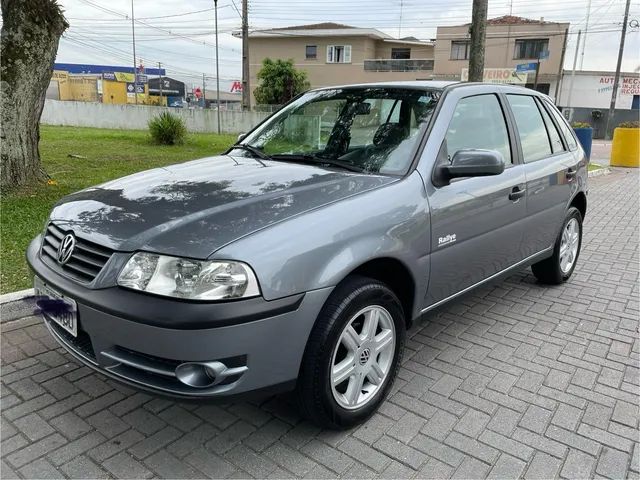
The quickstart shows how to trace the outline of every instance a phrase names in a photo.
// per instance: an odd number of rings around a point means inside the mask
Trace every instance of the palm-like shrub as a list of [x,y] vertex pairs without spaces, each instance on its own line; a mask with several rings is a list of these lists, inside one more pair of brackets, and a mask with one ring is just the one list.
[[168,112],[164,112],[149,121],[148,125],[151,136],[154,142],[158,144],[171,145],[183,144],[187,134],[187,130],[183,119],[175,115]]

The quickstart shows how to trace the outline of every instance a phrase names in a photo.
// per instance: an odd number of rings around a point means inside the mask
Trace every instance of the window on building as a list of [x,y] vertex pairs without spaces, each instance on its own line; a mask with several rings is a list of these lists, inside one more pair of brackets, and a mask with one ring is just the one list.
[[469,51],[470,41],[451,41],[451,55],[450,60],[468,60],[469,56]]
[[533,162],[550,156],[552,152],[551,147],[551,143],[540,112],[533,97],[525,95],[517,95],[509,94],[507,97],[515,118],[525,163]]
[[327,63],[351,63],[351,45],[331,45],[327,47]]
[[541,52],[548,50],[549,39],[518,39],[515,43],[514,59],[538,59]]
[[305,49],[305,58],[308,59],[316,59],[317,57],[317,45],[307,45]]
[[410,55],[411,49],[409,48],[392,48],[391,51],[391,58],[394,59],[410,59]]
[[486,149],[501,152],[506,164],[510,164],[512,160],[509,139],[504,115],[497,96],[490,94],[468,97],[460,100],[457,105],[447,131],[441,150],[442,159],[449,161],[457,151],[464,149]]

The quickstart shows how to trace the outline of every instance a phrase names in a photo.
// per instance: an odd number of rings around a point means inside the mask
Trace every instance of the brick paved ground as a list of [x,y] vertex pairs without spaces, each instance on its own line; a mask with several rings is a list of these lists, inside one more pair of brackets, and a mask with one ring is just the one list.
[[582,254],[572,281],[558,288],[539,287],[528,271],[456,303],[411,332],[406,359],[389,401],[364,426],[349,432],[322,431],[301,419],[285,397],[276,397],[259,404],[245,403],[221,406],[173,403],[133,391],[79,366],[52,341],[38,319],[30,318],[2,324],[2,478],[100,477],[324,477],[439,478],[522,477],[529,478],[640,477],[638,435],[639,399],[638,172],[616,171],[613,175],[593,179]]

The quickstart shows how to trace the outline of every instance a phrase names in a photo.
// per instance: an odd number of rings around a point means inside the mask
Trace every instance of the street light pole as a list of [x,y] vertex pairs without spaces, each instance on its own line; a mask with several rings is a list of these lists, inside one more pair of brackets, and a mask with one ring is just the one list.
[[131,17],[132,35],[133,57],[134,91],[135,99],[135,103],[138,104],[137,81],[137,70],[136,57],[135,34],[135,27],[134,4],[134,0],[131,0]]
[[220,93],[219,70],[219,66],[218,43],[218,19],[217,8],[218,0],[214,0],[215,29],[216,61],[216,90],[217,112],[217,133],[220,134],[221,133],[220,108]]

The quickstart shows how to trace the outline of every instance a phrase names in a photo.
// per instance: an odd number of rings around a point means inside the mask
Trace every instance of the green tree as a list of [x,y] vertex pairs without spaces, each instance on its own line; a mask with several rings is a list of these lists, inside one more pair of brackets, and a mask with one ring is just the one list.
[[296,69],[292,59],[286,60],[265,58],[262,67],[256,76],[261,84],[253,91],[257,104],[284,104],[300,93],[310,88],[310,83],[308,82],[306,72]]
[[41,167],[38,147],[39,137],[39,122],[44,104],[46,92],[51,76],[60,37],[68,26],[67,22],[56,0],[0,0],[2,12],[0,80],[0,185],[5,188],[34,183],[47,177]]

